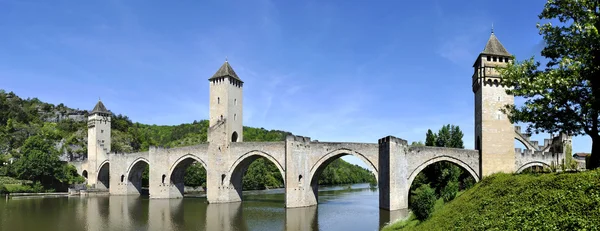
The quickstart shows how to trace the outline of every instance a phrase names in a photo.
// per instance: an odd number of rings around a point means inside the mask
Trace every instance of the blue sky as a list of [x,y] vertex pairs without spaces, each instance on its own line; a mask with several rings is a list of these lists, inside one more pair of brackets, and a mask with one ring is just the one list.
[[[133,121],[151,124],[180,124],[208,118],[208,80],[227,58],[239,76],[244,82],[244,125],[283,130],[322,141],[376,142],[380,138],[391,135],[411,141],[424,140],[427,129],[437,130],[444,124],[458,124],[465,133],[464,140],[466,148],[474,148],[474,96],[471,88],[472,64],[484,47],[493,23],[497,37],[518,60],[538,55],[544,44],[535,26],[545,1],[444,1],[440,0],[406,1],[369,1],[363,0],[317,1],[280,1],[270,0],[248,1],[56,1],[0,0],[0,88],[25,97],[35,97],[54,104],[62,103],[73,108],[92,109],[99,97],[112,112],[128,115]],[[573,140],[574,152],[591,152],[591,138],[577,136]],[[542,143],[549,134],[532,136]]]

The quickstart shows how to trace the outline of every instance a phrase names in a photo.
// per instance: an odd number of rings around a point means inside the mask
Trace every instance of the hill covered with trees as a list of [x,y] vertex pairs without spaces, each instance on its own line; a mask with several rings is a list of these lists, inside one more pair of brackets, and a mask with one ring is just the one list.
[[[82,181],[64,161],[75,161],[85,159],[87,154],[87,111],[69,108],[62,104],[56,105],[43,102],[36,98],[30,99],[23,99],[11,92],[0,91],[0,176],[10,176],[42,183],[47,187],[55,187],[50,183],[62,178],[59,182],[72,183]],[[112,116],[112,151],[122,153],[147,151],[150,146],[177,147],[193,145],[207,142],[208,120],[203,120],[171,126],[167,125],[150,125],[132,122],[127,116],[118,114]],[[319,179],[320,184],[341,184],[365,182],[375,182],[374,174],[365,169],[339,159],[328,165]],[[250,165],[243,179],[244,190],[283,187],[283,178],[275,165],[264,158],[259,158]],[[283,141],[290,132],[260,128],[244,127],[244,142]],[[206,176],[205,171],[201,165],[197,164],[186,169],[185,184],[191,186],[200,186],[204,184]],[[51,167],[43,168],[29,164],[41,160],[51,160]],[[24,174],[22,168],[34,169],[38,172]],[[144,177],[147,183],[147,172]],[[49,176],[46,172],[53,172]]]

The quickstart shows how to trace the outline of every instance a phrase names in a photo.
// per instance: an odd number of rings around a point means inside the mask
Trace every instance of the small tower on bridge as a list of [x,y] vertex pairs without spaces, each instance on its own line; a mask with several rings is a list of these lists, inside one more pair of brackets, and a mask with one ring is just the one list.
[[501,110],[507,104],[511,105],[514,104],[514,96],[506,93],[506,87],[502,85],[502,78],[496,68],[505,66],[512,61],[512,56],[504,47],[500,42],[492,30],[490,37],[484,49],[477,58],[474,64],[474,73],[472,77],[472,89],[475,95],[475,149],[479,150],[480,154],[480,171],[483,176],[498,172],[510,172],[514,171],[515,161],[514,136],[514,129],[513,125],[508,118]]
[[[210,83],[209,96],[210,100],[209,113],[209,127],[212,128],[217,125],[224,124],[226,129],[224,138],[231,142],[243,142],[242,106],[243,104],[243,82],[237,75],[227,60],[225,62],[213,76],[209,79]],[[209,131],[208,136],[208,141],[211,142],[216,141],[221,138]]]

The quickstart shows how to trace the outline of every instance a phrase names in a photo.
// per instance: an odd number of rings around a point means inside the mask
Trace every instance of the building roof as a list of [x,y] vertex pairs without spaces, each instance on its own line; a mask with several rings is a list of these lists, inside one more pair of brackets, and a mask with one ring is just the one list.
[[91,112],[91,114],[100,113],[110,113],[106,108],[100,99],[97,104],[95,106]]
[[222,77],[231,77],[239,81],[241,81],[243,82],[237,75],[233,69],[228,62],[229,61],[225,61],[225,62],[219,69],[209,80]]
[[481,54],[495,55],[504,56],[511,56],[511,55],[504,47],[500,42],[493,32],[492,32],[488,41],[484,49]]
[[581,157],[585,157],[591,154],[589,153],[576,153],[572,155],[574,156]]

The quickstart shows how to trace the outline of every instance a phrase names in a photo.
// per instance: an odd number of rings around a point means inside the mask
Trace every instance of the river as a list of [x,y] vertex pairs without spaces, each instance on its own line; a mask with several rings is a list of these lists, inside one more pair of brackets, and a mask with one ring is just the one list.
[[95,196],[81,197],[77,196],[50,198],[14,198],[0,201],[0,230],[14,231],[21,230],[59,230],[63,231],[98,230],[216,230],[328,230],[378,230],[391,219],[405,216],[406,211],[389,212],[378,208],[378,189],[370,189],[368,184],[356,184],[346,186],[320,187],[318,206],[289,209],[284,208],[284,194],[282,189],[244,192],[242,203],[208,204],[205,197],[192,195],[182,199],[150,199],[146,196]]

